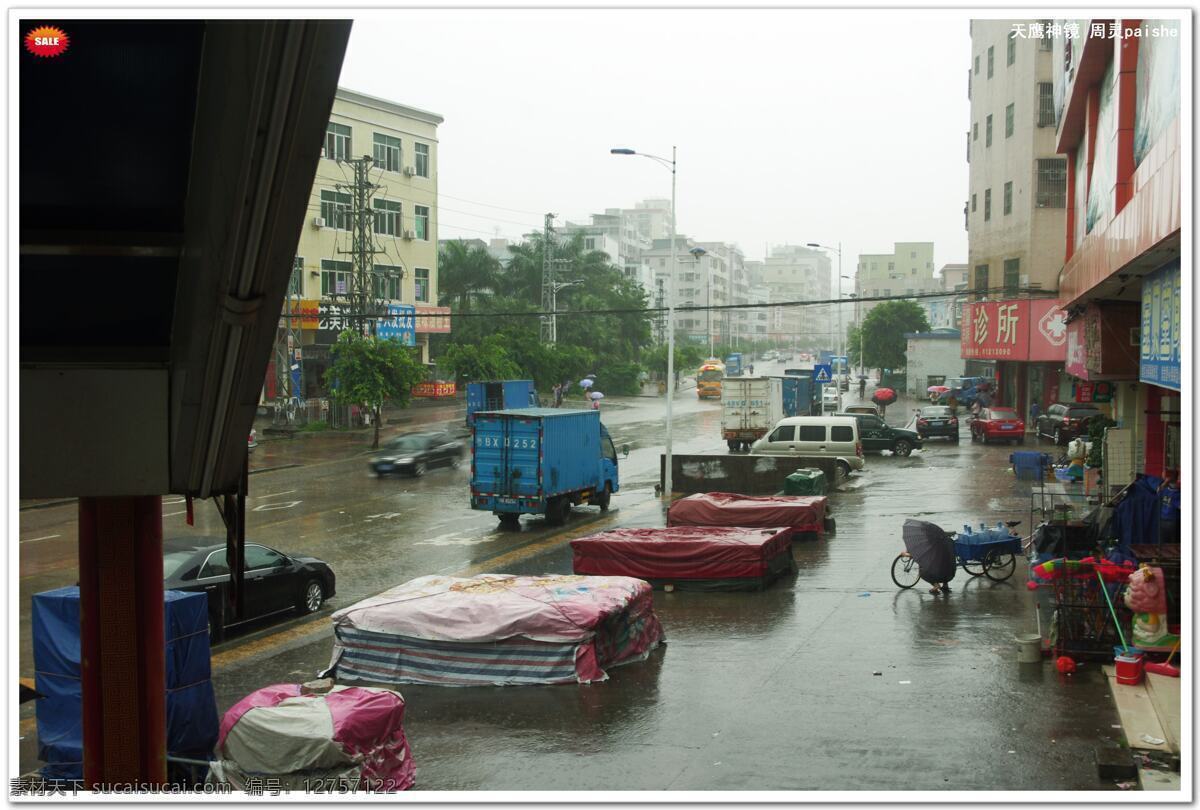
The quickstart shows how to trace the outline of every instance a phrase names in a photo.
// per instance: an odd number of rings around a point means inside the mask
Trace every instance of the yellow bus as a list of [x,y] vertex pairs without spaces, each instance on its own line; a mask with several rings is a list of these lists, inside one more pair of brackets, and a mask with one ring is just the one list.
[[725,366],[718,358],[710,358],[701,365],[697,374],[697,392],[699,398],[711,398],[720,399],[722,380],[725,375]]

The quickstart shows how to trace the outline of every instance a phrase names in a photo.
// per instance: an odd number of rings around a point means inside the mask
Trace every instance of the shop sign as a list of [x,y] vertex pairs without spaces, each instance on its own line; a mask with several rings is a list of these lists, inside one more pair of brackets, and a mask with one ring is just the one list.
[[1086,335],[1085,318],[1077,317],[1068,324],[1067,331],[1067,347],[1064,368],[1068,375],[1081,379],[1087,379],[1088,375],[1086,347]]
[[416,346],[414,327],[414,321],[415,307],[411,305],[397,304],[387,304],[388,317],[379,319],[377,325],[376,334],[378,338],[383,339],[394,340],[406,346]]
[[415,398],[441,398],[454,397],[456,394],[456,384],[453,382],[439,381],[429,381],[420,383],[413,387],[411,395]]
[[1176,390],[1181,390],[1180,340],[1181,334],[1181,266],[1178,260],[1142,278],[1142,289],[1139,376],[1140,381]]
[[416,306],[416,333],[451,333],[450,307]]
[[351,312],[349,306],[328,302],[320,302],[318,310],[318,329],[337,333],[352,328]]
[[1052,299],[1036,300],[1016,300],[969,303],[965,305],[961,335],[961,356],[966,359],[1036,361],[1063,361],[1066,356],[1068,329],[1065,312]]
[[1106,403],[1112,401],[1113,391],[1112,383],[1103,381],[1099,382],[1088,382],[1084,381],[1075,383],[1074,388],[1074,400],[1078,403]]

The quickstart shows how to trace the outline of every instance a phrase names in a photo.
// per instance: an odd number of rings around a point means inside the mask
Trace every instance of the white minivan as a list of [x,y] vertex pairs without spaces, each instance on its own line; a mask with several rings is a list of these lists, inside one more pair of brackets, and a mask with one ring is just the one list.
[[862,470],[864,466],[863,448],[859,438],[857,421],[854,417],[836,416],[801,416],[781,419],[770,432],[751,446],[751,454],[835,458],[844,476],[852,470]]

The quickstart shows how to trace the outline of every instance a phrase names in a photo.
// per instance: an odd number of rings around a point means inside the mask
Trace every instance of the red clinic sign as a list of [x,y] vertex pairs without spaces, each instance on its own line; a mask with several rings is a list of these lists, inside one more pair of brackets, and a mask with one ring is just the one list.
[[961,335],[961,356],[966,359],[1062,362],[1066,358],[1067,332],[1066,314],[1054,300],[1011,300],[1003,301],[967,303],[964,307]]

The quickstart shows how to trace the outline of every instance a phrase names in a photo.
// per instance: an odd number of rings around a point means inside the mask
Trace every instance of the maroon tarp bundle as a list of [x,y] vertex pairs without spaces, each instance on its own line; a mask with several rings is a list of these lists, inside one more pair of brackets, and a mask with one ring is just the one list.
[[792,568],[790,530],[786,528],[767,529],[688,526],[656,529],[621,529],[604,532],[571,541],[575,574],[628,576],[647,580],[653,583],[671,583],[706,582],[713,586],[761,587],[778,575]]
[[672,504],[668,511],[668,526],[789,527],[794,533],[811,532],[823,537],[825,530],[826,496],[778,496],[754,497],[731,493],[711,492],[691,495]]

